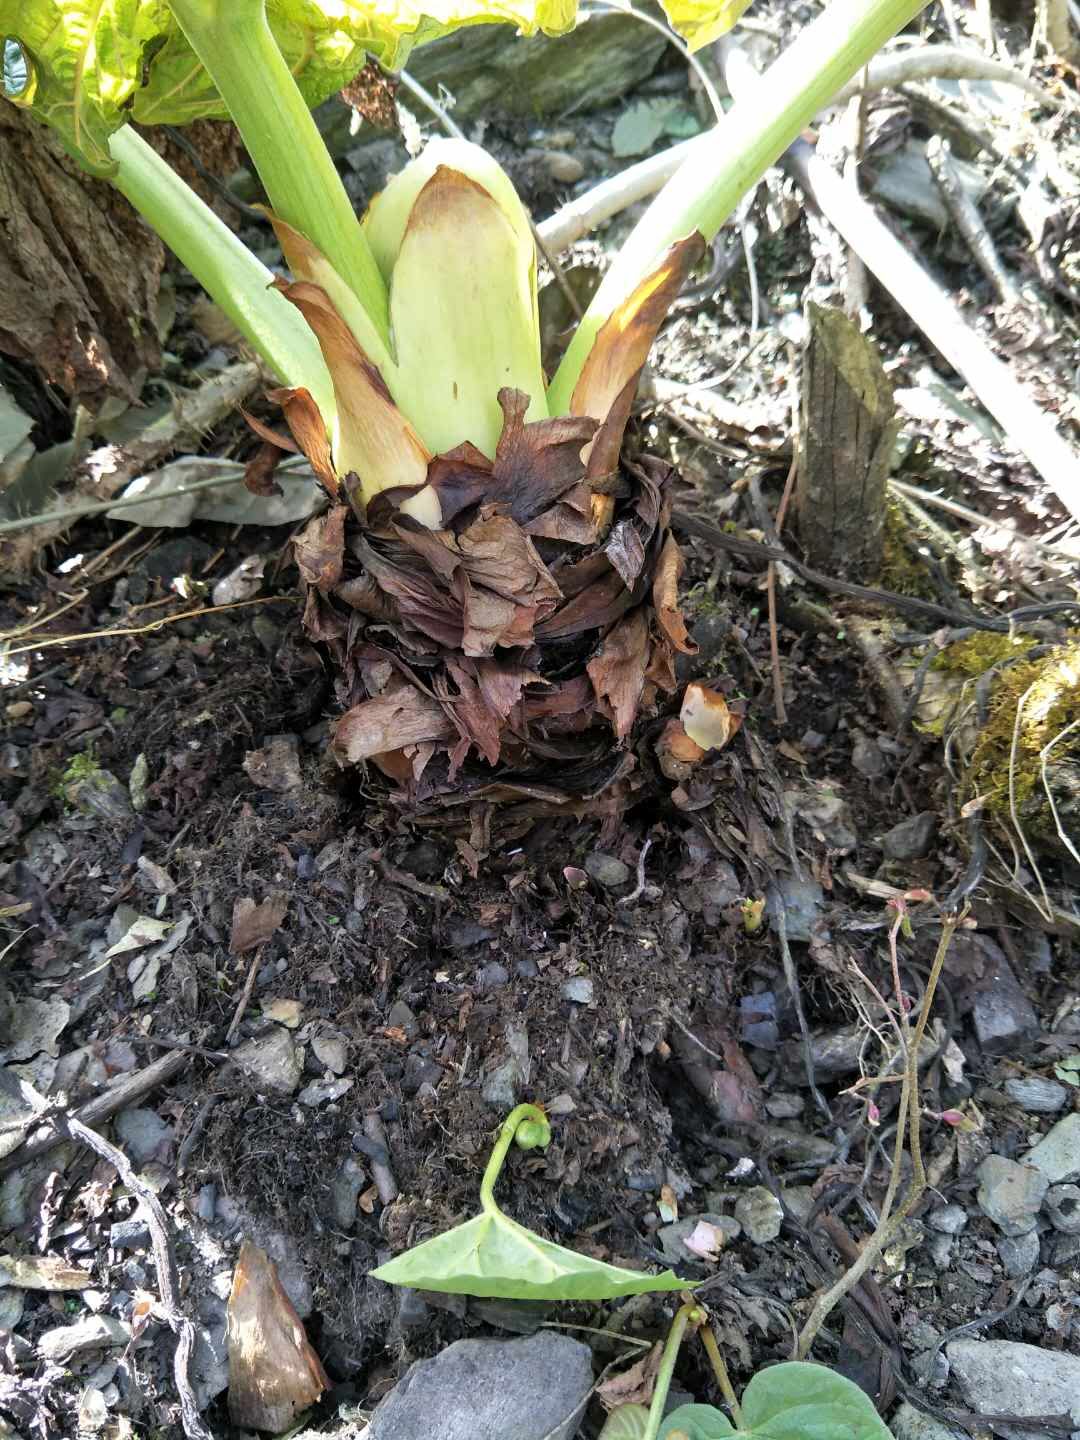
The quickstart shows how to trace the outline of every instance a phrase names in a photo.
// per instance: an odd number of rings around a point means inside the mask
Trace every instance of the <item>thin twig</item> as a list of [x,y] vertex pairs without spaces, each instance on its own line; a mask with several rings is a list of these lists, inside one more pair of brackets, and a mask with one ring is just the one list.
[[783,898],[778,895],[775,917],[784,975],[795,1010],[801,1037],[808,1085],[818,1108],[830,1123],[833,1117],[829,1103],[817,1086],[810,1035],[803,1006],[798,976],[787,937],[786,920]]
[[180,1403],[183,1430],[189,1440],[214,1440],[202,1422],[190,1380],[189,1368],[197,1339],[196,1327],[180,1308],[178,1275],[168,1233],[168,1221],[160,1201],[154,1191],[135,1171],[122,1151],[73,1116],[60,1116],[54,1122],[57,1130],[81,1142],[114,1167],[123,1183],[141,1201],[151,1238],[151,1247],[157,1278],[159,1299],[153,1311],[177,1336],[173,1372]]
[[226,1046],[231,1045],[237,1030],[245,1013],[251,997],[258,968],[261,961],[264,947],[259,946],[255,951],[249,966],[242,989],[225,1037]]
[[645,862],[648,852],[652,845],[652,837],[645,839],[639,854],[637,865],[637,873],[635,889],[629,894],[617,902],[621,905],[627,905],[637,901],[643,893],[645,888]]
[[[184,620],[253,606],[280,603],[297,604],[295,596],[261,596],[253,599],[229,603],[224,605],[200,607],[157,619],[141,626],[114,627],[98,631],[82,632],[67,636],[46,637],[30,644],[6,650],[5,655],[9,657],[23,653],[77,643],[148,634]],[[6,638],[0,634],[0,645]]]
[[[919,1076],[917,1058],[932,1007],[934,995],[952,938],[963,917],[960,913],[944,914],[941,934],[925,990],[918,1020],[907,1051],[891,1173],[878,1227],[863,1245],[858,1258],[831,1287],[819,1295],[800,1334],[797,1358],[805,1359],[827,1317],[839,1302],[855,1287],[895,1237],[903,1222],[921,1197],[926,1187],[926,1177],[921,1153]],[[912,1178],[903,1200],[893,1213],[892,1209],[900,1182],[905,1122],[911,1125]]]

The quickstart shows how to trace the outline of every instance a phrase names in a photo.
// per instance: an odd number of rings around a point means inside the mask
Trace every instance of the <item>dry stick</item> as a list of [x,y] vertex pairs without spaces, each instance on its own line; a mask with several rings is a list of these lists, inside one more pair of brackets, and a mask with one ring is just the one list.
[[995,81],[1016,86],[1049,108],[1060,109],[1063,104],[1029,77],[1012,66],[961,47],[937,44],[879,57],[871,61],[868,67],[839,91],[831,104],[840,104],[861,93],[872,93],[895,88],[907,83],[939,78],[943,79]]
[[[137,1072],[121,1077],[107,1089],[75,1110],[70,1118],[86,1126],[101,1124],[122,1109],[135,1105],[151,1091],[178,1075],[190,1061],[185,1052],[171,1052]],[[27,1140],[17,1149],[0,1160],[0,1176],[54,1149],[64,1138],[53,1129],[49,1129]],[[37,1123],[32,1117],[28,1122],[28,1129]]]
[[631,904],[640,898],[645,888],[645,860],[653,842],[651,837],[645,839],[638,857],[637,866],[636,882],[634,890],[616,903],[622,905]]
[[[780,661],[777,615],[776,588],[778,571],[776,561],[769,560],[766,586],[775,713],[778,725],[784,725],[788,720],[783,694],[783,680]],[[794,491],[798,470],[798,403],[795,399],[792,406],[793,422],[793,454],[780,503],[775,517],[775,532],[778,542],[788,507]]]
[[983,515],[971,508],[942,495],[926,491],[891,477],[887,483],[890,489],[923,505],[936,508],[976,526],[994,529],[1008,535],[1018,544],[1035,547],[1071,560],[1077,559],[1080,554],[1080,535],[1071,544],[1067,541],[1048,541],[1018,530],[1012,525]]
[[251,960],[242,990],[225,1037],[226,1047],[231,1044],[250,1000],[258,968],[263,952],[263,946],[258,946]]
[[982,216],[962,182],[947,140],[940,136],[932,136],[926,147],[926,159],[944,204],[979,267],[996,292],[1002,305],[1015,306],[1022,302],[1019,290],[1003,266]]
[[801,990],[796,969],[787,936],[784,903],[781,896],[776,909],[776,925],[781,953],[783,971],[794,1006],[801,1037],[808,1085],[816,1105],[828,1121],[832,1121],[832,1113],[828,1102],[817,1086],[810,1035],[802,1002]]
[[122,1151],[74,1117],[61,1117],[55,1121],[61,1139],[66,1135],[81,1142],[114,1167],[123,1182],[139,1199],[145,1212],[158,1284],[159,1302],[154,1308],[155,1313],[177,1336],[173,1372],[180,1403],[183,1429],[189,1440],[214,1440],[202,1422],[190,1381],[189,1368],[197,1338],[194,1324],[180,1309],[178,1275],[168,1236],[168,1222],[163,1208],[156,1194],[136,1173]]
[[386,1162],[370,1155],[372,1176],[381,1202],[385,1207],[397,1199],[399,1192],[394,1176],[389,1164],[389,1148],[385,1129],[380,1115],[375,1110],[365,1114],[363,1121],[363,1130],[366,1137],[380,1148],[381,1152],[387,1156]]
[[911,256],[865,201],[855,199],[842,179],[801,140],[788,150],[785,163],[825,216],[930,341],[969,384],[981,404],[1000,424],[1012,446],[1025,456],[1074,518],[1080,519],[1080,458],[1008,368],[967,324],[950,298]]
[[[864,1244],[857,1260],[832,1287],[819,1295],[800,1334],[797,1353],[799,1359],[805,1359],[826,1319],[835,1307],[854,1287],[874,1264],[894,1238],[927,1187],[921,1147],[918,1057],[944,962],[954,933],[962,918],[962,913],[943,916],[941,935],[930,972],[918,1020],[913,1033],[909,1029],[891,1175],[877,1229]],[[910,1129],[912,1178],[904,1199],[893,1213],[893,1207],[900,1181],[905,1125]]]

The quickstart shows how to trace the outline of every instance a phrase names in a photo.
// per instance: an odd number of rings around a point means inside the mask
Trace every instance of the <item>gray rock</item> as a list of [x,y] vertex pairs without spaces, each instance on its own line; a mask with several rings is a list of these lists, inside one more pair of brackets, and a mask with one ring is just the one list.
[[779,1236],[783,1220],[783,1211],[780,1202],[769,1189],[763,1186],[756,1186],[740,1195],[735,1206],[735,1216],[745,1230],[750,1240],[756,1244],[767,1244]]
[[782,910],[788,940],[803,943],[810,942],[813,927],[823,913],[824,907],[824,892],[821,885],[813,879],[800,879],[792,875],[782,875],[767,893],[767,913],[775,924],[778,913]]
[[1063,1184],[1051,1187],[1047,1192],[1045,1202],[1047,1216],[1056,1230],[1067,1235],[1080,1235],[1080,1187],[1074,1184]]
[[491,962],[482,967],[479,973],[478,980],[479,989],[484,993],[505,987],[509,979],[509,973],[506,967],[498,962]]
[[774,1092],[766,1099],[766,1112],[775,1119],[794,1119],[801,1115],[805,1107],[805,1099],[799,1095],[787,1092]]
[[86,1316],[73,1324],[57,1327],[44,1332],[37,1341],[37,1353],[41,1359],[61,1362],[84,1351],[105,1346],[126,1346],[132,1334],[128,1325],[110,1316],[99,1314]]
[[56,997],[44,1000],[30,996],[21,998],[12,1006],[6,1021],[4,1037],[8,1046],[0,1054],[0,1060],[9,1061],[28,1060],[42,1052],[55,1057],[59,1050],[58,1037],[70,1020],[70,1007],[63,999]]
[[1019,1278],[1030,1273],[1039,1261],[1040,1249],[1040,1242],[1037,1230],[1033,1229],[1018,1237],[1004,1236],[997,1243],[998,1253],[1007,1274],[1012,1278]]
[[940,1270],[946,1269],[951,1260],[955,1240],[951,1236],[939,1233],[930,1237],[929,1244],[929,1254],[935,1266]]
[[693,1233],[700,1221],[713,1226],[722,1233],[725,1246],[737,1240],[742,1233],[742,1225],[733,1217],[711,1212],[682,1217],[673,1223],[659,1228],[656,1233],[656,1238],[667,1261],[677,1267],[701,1258],[684,1245],[684,1240]]
[[1015,1053],[1016,1048],[1039,1031],[1037,1016],[1006,959],[996,948],[985,947],[983,952],[987,960],[987,967],[974,998],[972,1017],[975,1033],[982,1049],[989,1054]]
[[931,1229],[948,1236],[954,1236],[960,1233],[968,1223],[968,1215],[965,1209],[956,1203],[934,1209],[928,1217],[928,1223]]
[[908,1402],[904,1402],[892,1417],[890,1427],[895,1440],[963,1440],[967,1432],[951,1427],[918,1410]]
[[517,1059],[511,1058],[488,1073],[484,1081],[481,1093],[485,1103],[497,1109],[509,1112],[517,1102],[517,1088],[521,1080],[521,1068]]
[[561,988],[561,993],[564,999],[579,1004],[593,1004],[595,989],[593,980],[587,976],[574,976],[565,982]]
[[983,1160],[976,1172],[979,1179],[978,1203],[983,1212],[1005,1235],[1018,1236],[1033,1230],[1049,1184],[1047,1177],[1032,1165],[1021,1164],[997,1155],[990,1155]]
[[115,1250],[137,1250],[149,1247],[150,1235],[148,1226],[140,1213],[129,1219],[111,1224],[109,1232],[109,1246]]
[[161,1158],[171,1141],[173,1134],[172,1128],[164,1122],[156,1112],[147,1108],[131,1108],[118,1113],[114,1122],[119,1146],[136,1166],[145,1164],[156,1158]]
[[330,1186],[331,1209],[334,1222],[338,1229],[349,1233],[356,1221],[358,1197],[366,1182],[366,1173],[363,1166],[352,1155],[347,1155],[338,1167]]
[[399,1287],[397,1292],[398,1306],[397,1317],[399,1326],[405,1330],[421,1328],[429,1323],[430,1308],[420,1291],[407,1287]]
[[328,1080],[324,1079],[313,1081],[304,1087],[297,1096],[300,1103],[310,1107],[316,1107],[325,1103],[336,1101],[352,1088],[353,1082],[351,1078],[338,1077]]
[[[953,1371],[966,1401],[977,1413],[1029,1416],[1068,1413],[1076,1427],[1080,1428],[1080,1356],[1021,1343],[995,1340],[958,1339],[946,1347]],[[1049,1431],[994,1426],[1008,1440],[1051,1440]]]
[[937,819],[933,812],[921,812],[892,827],[881,839],[882,850],[886,859],[901,861],[923,858],[929,852],[936,833]]
[[380,1404],[370,1419],[371,1440],[475,1440],[481,1436],[511,1437],[515,1440],[570,1440],[577,1432],[593,1382],[591,1351],[582,1343],[551,1331],[539,1331],[536,1335],[512,1340],[475,1339],[459,1340],[432,1358],[415,1362],[392,1393]]
[[341,1075],[346,1068],[348,1052],[347,1043],[342,1037],[335,1035],[322,1035],[314,1038],[311,1043],[313,1053],[320,1064],[336,1075]]
[[1080,1175],[1080,1113],[1072,1113],[1057,1123],[1027,1154],[1025,1161],[1041,1170],[1052,1185]]
[[1038,1077],[1019,1077],[1006,1080],[1004,1086],[1005,1094],[1028,1113],[1055,1113],[1064,1107],[1068,1098],[1068,1093],[1065,1086],[1055,1081]]
[[401,1029],[409,1040],[415,1039],[419,1032],[419,1028],[415,1014],[405,1002],[397,1001],[391,1007],[387,1017],[387,1024],[389,1028]]
[[[811,1034],[810,1045],[815,1078],[820,1083],[858,1072],[865,1038],[865,1031],[854,1025],[825,1033]],[[785,1042],[781,1050],[784,1077],[794,1083],[807,1084],[804,1048],[801,1038]]]
[[302,1075],[302,1060],[289,1032],[284,1027],[275,1026],[268,1034],[251,1039],[238,1047],[234,1054],[235,1060],[252,1075],[258,1085],[281,1094],[291,1094],[296,1088]]
[[544,163],[552,179],[557,182],[566,184],[575,183],[585,175],[585,168],[581,161],[576,157],[560,151],[547,151],[544,156]]
[[617,858],[603,852],[596,851],[591,853],[585,858],[584,867],[589,876],[599,885],[608,889],[614,889],[628,882],[631,874],[629,867]]

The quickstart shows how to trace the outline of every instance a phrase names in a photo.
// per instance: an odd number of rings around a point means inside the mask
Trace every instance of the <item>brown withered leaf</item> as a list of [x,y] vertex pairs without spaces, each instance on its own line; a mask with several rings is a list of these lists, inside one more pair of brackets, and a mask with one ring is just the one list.
[[644,685],[649,646],[648,619],[645,610],[639,607],[616,624],[605,638],[599,652],[586,667],[602,710],[611,717],[619,742],[623,741],[629,733],[636,717]]
[[227,1311],[228,1365],[229,1374],[228,1403],[230,1418],[237,1427],[280,1433],[290,1428],[298,1415],[314,1404],[330,1384],[319,1359],[307,1339],[304,1328],[279,1279],[275,1265],[260,1248],[245,1239],[237,1261]]
[[570,407],[572,415],[593,416],[600,424],[610,420],[603,430],[601,453],[590,473],[607,474],[616,469],[625,425],[637,380],[660,327],[689,274],[705,252],[705,240],[696,232],[672,245],[656,267],[612,313],[600,329],[574,389]]
[[337,499],[339,486],[333,463],[325,422],[312,395],[303,387],[281,387],[266,393],[269,399],[280,405],[296,443],[307,457],[316,475],[332,499]]
[[402,680],[397,686],[354,706],[343,714],[334,726],[332,744],[334,752],[343,760],[352,763],[423,742],[449,739],[456,732],[439,702]]
[[685,733],[691,743],[696,743],[702,752],[725,747],[742,724],[742,716],[731,711],[724,696],[718,691],[697,682],[687,685],[680,713],[680,720]]
[[284,894],[274,893],[258,905],[251,896],[239,898],[234,902],[230,941],[230,952],[238,955],[267,942],[279,928],[285,917],[288,907],[288,898]]
[[505,418],[491,473],[497,484],[492,499],[504,499],[513,518],[522,523],[536,517],[584,476],[583,448],[592,439],[598,425],[595,420],[579,414],[526,423],[525,416],[530,400],[523,392],[505,386],[497,396]]
[[689,635],[678,598],[678,584],[684,568],[684,561],[674,536],[668,533],[656,567],[653,588],[653,600],[658,622],[673,646],[683,654],[696,654],[698,647]]
[[335,506],[323,514],[313,517],[293,542],[294,557],[303,578],[307,583],[325,594],[337,586],[342,577],[344,557],[344,527],[348,509],[344,506]]
[[434,456],[428,466],[427,479],[439,500],[443,524],[448,525],[466,509],[492,499],[494,487],[491,461],[476,447],[468,441],[446,453]]
[[655,745],[655,749],[662,774],[670,781],[680,783],[689,779],[693,771],[704,757],[705,751],[687,736],[679,719],[671,718],[666,723]]
[[596,1394],[607,1411],[611,1411],[620,1405],[631,1404],[648,1405],[651,1400],[663,1353],[663,1344],[657,1341],[642,1358],[626,1369],[601,1382],[596,1388]]
[[276,444],[265,442],[259,446],[254,455],[246,464],[244,475],[244,486],[252,494],[266,497],[282,494],[281,488],[273,478],[283,452]]
[[645,548],[635,525],[630,520],[621,520],[611,532],[603,549],[611,564],[621,577],[628,590],[632,589],[645,564]]

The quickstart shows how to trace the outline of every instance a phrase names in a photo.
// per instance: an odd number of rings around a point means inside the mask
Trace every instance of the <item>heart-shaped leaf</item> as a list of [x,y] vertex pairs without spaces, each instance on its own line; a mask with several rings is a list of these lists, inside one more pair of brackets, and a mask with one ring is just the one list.
[[683,1289],[688,1285],[668,1270],[657,1276],[616,1267],[551,1243],[504,1215],[494,1202],[493,1187],[511,1143],[516,1140],[522,1148],[545,1147],[550,1139],[550,1125],[540,1108],[522,1104],[506,1118],[481,1184],[481,1215],[419,1245],[371,1272],[382,1281],[426,1290],[491,1298],[573,1300],[605,1299],[653,1291]]
[[731,1437],[735,1440],[890,1440],[890,1434],[868,1396],[851,1381],[824,1366],[807,1362],[788,1362],[765,1368],[753,1377],[742,1398],[741,1427],[736,1431],[729,1420],[712,1406],[684,1405],[668,1416],[660,1427],[658,1440],[717,1440],[721,1437]]
[[686,1288],[687,1283],[668,1270],[658,1276],[615,1267],[547,1241],[501,1213],[485,1213],[423,1243],[372,1272],[377,1279],[419,1289],[476,1296],[521,1299],[592,1300],[626,1296],[643,1292]]

